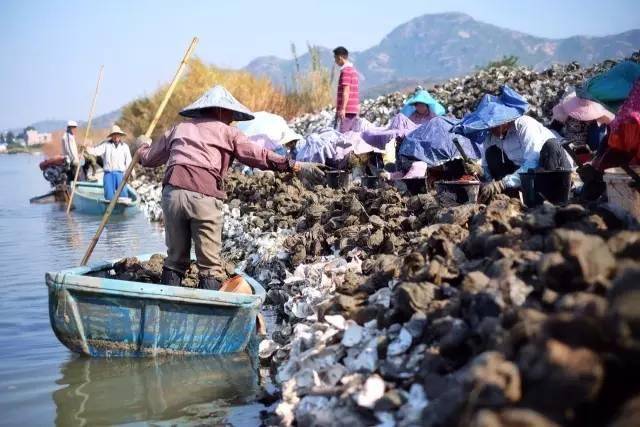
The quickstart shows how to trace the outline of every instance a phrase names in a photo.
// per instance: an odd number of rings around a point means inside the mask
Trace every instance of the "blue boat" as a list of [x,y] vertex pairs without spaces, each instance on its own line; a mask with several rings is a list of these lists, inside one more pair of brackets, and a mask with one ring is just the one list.
[[[265,298],[265,289],[251,277],[243,276],[254,291],[251,295],[110,279],[96,276],[105,275],[114,267],[115,262],[104,262],[46,274],[46,283],[48,288],[50,322],[56,336],[66,347],[75,352],[94,357],[153,357],[165,355],[218,355],[243,351],[255,335],[256,317]],[[142,261],[148,260],[150,255],[137,257]]]
[[[81,181],[77,183],[73,200],[73,206],[76,212],[92,215],[103,215],[109,204],[109,200],[104,199],[104,191],[102,183]],[[123,199],[116,204],[112,214],[117,215],[130,215],[138,212],[140,199],[138,194],[131,186],[127,185],[127,189],[130,196],[129,200]]]

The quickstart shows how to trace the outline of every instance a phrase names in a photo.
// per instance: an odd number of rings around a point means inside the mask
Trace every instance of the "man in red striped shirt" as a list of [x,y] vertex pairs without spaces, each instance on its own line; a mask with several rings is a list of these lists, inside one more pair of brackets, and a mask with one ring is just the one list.
[[348,60],[348,50],[341,46],[333,49],[335,63],[340,67],[340,73],[337,91],[336,114],[336,120],[339,124],[339,132],[343,133],[351,130],[357,122],[359,110],[359,87],[358,74],[352,63]]

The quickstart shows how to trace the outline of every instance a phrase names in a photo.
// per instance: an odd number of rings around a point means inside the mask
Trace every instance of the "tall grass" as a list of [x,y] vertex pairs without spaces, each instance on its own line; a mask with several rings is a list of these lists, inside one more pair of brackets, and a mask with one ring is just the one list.
[[322,65],[319,47],[308,45],[308,51],[310,58],[310,66],[308,70],[301,69],[299,59],[297,55],[295,46],[293,43],[291,47],[295,68],[292,77],[292,86],[287,92],[287,97],[289,108],[288,113],[293,116],[304,113],[317,111],[325,107],[331,103],[332,99],[332,86],[333,74]]
[[[307,112],[316,112],[331,103],[331,78],[328,71],[321,66],[318,48],[308,47],[311,58],[311,68],[303,72],[297,67],[292,77],[293,86],[287,91],[274,86],[267,78],[256,77],[245,71],[223,69],[207,64],[197,58],[190,61],[187,72],[177,86],[154,132],[155,138],[180,120],[178,112],[201,96],[205,91],[218,83],[223,86],[252,111],[268,111],[282,116],[288,119]],[[145,132],[169,85],[165,85],[149,96],[137,99],[125,106],[118,124],[130,135],[139,135]]]

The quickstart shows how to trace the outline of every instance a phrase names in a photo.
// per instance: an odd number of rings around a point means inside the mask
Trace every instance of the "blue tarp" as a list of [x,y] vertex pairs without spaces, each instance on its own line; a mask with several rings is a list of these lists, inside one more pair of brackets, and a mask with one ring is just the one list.
[[640,78],[640,64],[630,61],[626,61],[616,65],[608,71],[593,77],[588,80],[575,91],[578,97],[591,100],[598,102],[611,111],[615,113],[627,98],[636,80]]
[[514,120],[523,115],[529,108],[528,102],[520,95],[508,86],[505,85],[500,88],[500,94],[497,96],[485,94],[473,112],[469,113],[454,127],[453,131],[460,134],[468,137],[477,142],[482,142],[485,138],[489,129]]
[[460,121],[456,119],[447,117],[436,117],[407,135],[401,145],[399,154],[410,159],[416,159],[426,162],[428,166],[437,166],[450,160],[462,157],[453,143],[453,138],[457,138],[466,154],[469,158],[475,160],[481,158],[481,147],[464,136],[458,135],[451,133],[451,129]]
[[407,117],[411,116],[415,110],[414,104],[419,102],[428,105],[430,111],[439,116],[444,115],[446,111],[443,105],[441,104],[432,96],[426,90],[422,89],[418,89],[406,100],[402,109],[401,112],[403,114]]

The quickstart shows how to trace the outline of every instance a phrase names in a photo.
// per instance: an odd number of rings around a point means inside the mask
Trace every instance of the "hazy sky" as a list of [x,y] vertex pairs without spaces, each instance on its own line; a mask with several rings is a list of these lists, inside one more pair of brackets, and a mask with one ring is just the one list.
[[484,0],[405,0],[398,2],[383,0],[305,0],[235,0],[231,1],[159,0],[0,0],[0,98],[0,129],[23,126],[43,118],[86,120],[100,64],[106,65],[103,84],[97,107],[98,115],[118,108],[135,97],[149,93],[171,78],[184,51],[194,34],[201,39],[195,53],[208,62],[227,67],[242,67],[258,55],[290,56],[290,43],[294,41],[302,52],[307,41],[329,47],[342,44],[353,50],[365,49],[377,43],[396,26],[422,14],[455,11],[465,12],[479,20],[544,37],[565,37],[578,34],[605,35],[640,27],[640,1],[634,0],[551,0],[488,1]]

